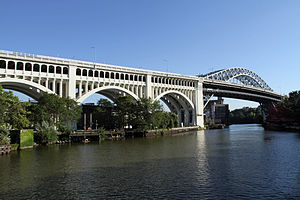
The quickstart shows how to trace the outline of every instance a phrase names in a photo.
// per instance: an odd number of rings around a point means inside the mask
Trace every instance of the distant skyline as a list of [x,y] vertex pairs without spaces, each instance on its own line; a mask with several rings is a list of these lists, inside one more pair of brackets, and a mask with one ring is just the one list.
[[[300,89],[299,75],[300,71],[300,11],[300,1],[254,0],[229,0],[223,1],[179,0],[144,0],[66,1],[5,1],[1,2],[1,26],[0,49],[6,50],[90,61],[94,62],[94,46],[95,48],[97,62],[152,70],[165,71],[187,75],[205,74],[211,71],[232,67],[244,67],[253,71],[263,78],[274,91],[285,94]],[[257,106],[257,103],[237,100],[226,100],[231,109],[247,106]]]

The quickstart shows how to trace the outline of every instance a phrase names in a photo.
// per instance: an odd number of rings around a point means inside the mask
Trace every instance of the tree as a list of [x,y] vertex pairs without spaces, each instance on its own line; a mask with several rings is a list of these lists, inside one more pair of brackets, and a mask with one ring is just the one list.
[[51,142],[53,142],[57,141],[57,130],[56,130],[54,125],[49,123],[45,121],[41,122],[43,123],[38,123],[36,126],[37,131],[34,136],[34,138],[35,142],[39,144],[43,144]]
[[16,95],[15,97],[11,91],[4,91],[2,87],[0,85],[0,125],[6,124],[10,125],[12,129],[21,129],[28,126],[29,125],[29,121],[26,116],[27,113],[26,108],[29,104],[25,102],[21,102]]
[[134,108],[133,97],[129,96],[121,96],[116,100],[115,104],[116,102],[115,110],[116,114],[118,117],[116,121],[119,128],[123,128],[128,127],[131,125],[132,125],[133,119]]
[[229,123],[233,124],[237,124],[256,123],[261,123],[263,122],[262,111],[261,107],[259,105],[257,108],[253,108],[245,107],[241,109],[236,109],[230,112],[229,117]]
[[62,98],[54,94],[50,94],[46,93],[43,96],[38,99],[38,103],[36,104],[32,104],[31,110],[32,112],[31,116],[31,120],[36,124],[40,124],[43,122],[47,122],[54,125],[57,129],[62,129],[66,127],[71,122],[75,122],[80,118],[81,114],[81,108],[77,103],[77,102],[71,99],[63,97]]
[[99,106],[96,110],[95,114],[94,112],[95,117],[97,120],[99,127],[102,127],[106,129],[114,129],[116,125],[115,124],[115,117],[113,113],[114,113],[114,104],[109,101],[110,100],[104,99],[100,99],[98,102],[98,106]]
[[289,96],[286,96],[281,103],[288,108],[293,111],[293,118],[298,121],[300,122],[300,90],[298,91],[294,91],[289,93]]
[[164,112],[161,104],[157,101],[152,102],[151,98],[142,98],[136,101],[130,96],[120,96],[114,104],[105,99],[100,99],[98,102],[99,108],[97,109],[97,113],[95,113],[98,119],[102,119],[102,122],[99,121],[99,124],[106,128],[112,125],[121,129],[124,128],[131,128],[137,132],[144,132],[151,129],[166,128],[172,128],[178,125],[177,116],[172,113]]
[[13,94],[11,91],[4,91],[2,87],[0,85],[0,144],[10,144],[9,134],[9,130],[14,129],[23,129],[23,128],[28,126],[29,125],[29,121],[26,116],[27,113],[26,108],[28,105],[28,103],[22,102],[15,96]]
[[135,107],[133,111],[134,111],[134,118],[133,125],[134,129],[136,129],[141,132],[151,129],[155,119],[155,116],[157,112],[161,112],[163,110],[161,105],[160,105],[158,101],[152,102],[153,101],[149,98],[142,98],[138,100],[135,105],[132,105]]

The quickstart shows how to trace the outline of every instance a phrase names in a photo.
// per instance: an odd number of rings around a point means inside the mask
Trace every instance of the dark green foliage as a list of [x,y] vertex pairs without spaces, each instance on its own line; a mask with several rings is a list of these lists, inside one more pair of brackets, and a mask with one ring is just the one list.
[[292,117],[299,122],[300,122],[300,90],[298,91],[294,91],[290,93],[289,92],[289,96],[286,96],[281,103],[282,103],[293,112],[293,116]]
[[16,95],[15,97],[11,91],[8,92],[3,90],[1,86],[0,87],[0,126],[4,126],[9,125],[13,129],[21,129],[28,126],[29,122],[26,116],[27,113],[26,108],[29,104],[25,102],[20,102],[20,101]]
[[45,121],[41,122],[43,123],[38,123],[36,126],[36,130],[37,130],[34,135],[34,141],[39,144],[45,144],[51,142],[56,142],[58,137],[57,135],[58,133],[56,130],[54,125],[49,123]]
[[36,125],[38,124],[42,124],[42,122],[47,122],[51,125],[53,124],[59,131],[61,130],[65,130],[68,123],[71,122],[75,122],[80,118],[81,112],[81,108],[77,103],[77,102],[71,99],[63,97],[62,98],[54,94],[50,94],[46,93],[39,99],[37,104],[32,104],[30,108],[31,113],[30,118],[32,122]]
[[259,124],[263,123],[263,115],[261,107],[260,106],[256,108],[253,108],[245,107],[241,109],[237,109],[230,112],[229,117],[229,123],[232,124],[242,124],[255,123],[259,123]]
[[21,129],[28,126],[29,125],[29,121],[26,116],[27,114],[26,108],[28,105],[28,103],[24,103],[19,101],[18,97],[14,96],[12,92],[10,91],[8,92],[3,90],[1,86],[0,87],[0,144],[9,144],[10,142],[9,134],[9,130],[14,129]]
[[113,111],[114,107],[113,103],[112,103],[106,99],[100,99],[98,102],[98,106],[99,106],[94,114],[94,117],[97,119],[98,127],[102,127],[106,129],[114,129],[116,125],[115,124],[115,116],[113,115]]
[[119,129],[130,128],[137,132],[144,132],[151,129],[170,128],[176,127],[178,125],[177,116],[172,113],[164,112],[161,105],[157,101],[153,102],[151,99],[143,98],[137,101],[136,101],[130,96],[120,96],[114,104],[104,99],[100,99],[98,103],[99,107],[100,107],[95,114],[98,120],[98,124],[106,129],[113,129],[117,128]]

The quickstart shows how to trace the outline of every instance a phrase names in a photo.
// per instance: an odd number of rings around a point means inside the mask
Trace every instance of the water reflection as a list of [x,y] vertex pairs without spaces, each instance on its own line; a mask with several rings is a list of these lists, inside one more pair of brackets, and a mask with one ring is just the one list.
[[148,138],[131,139],[122,141],[109,141],[100,143],[61,145],[44,147],[18,152],[14,152],[7,156],[0,157],[0,199],[28,199],[57,198],[62,199],[69,198],[73,199],[92,198],[122,198],[136,199],[145,198],[162,199],[166,198],[171,199],[196,198],[205,199],[241,199],[245,198],[274,199],[286,199],[300,197],[300,140],[299,134],[268,131],[264,131],[259,125],[238,125],[222,130],[214,130],[202,131],[185,135]]

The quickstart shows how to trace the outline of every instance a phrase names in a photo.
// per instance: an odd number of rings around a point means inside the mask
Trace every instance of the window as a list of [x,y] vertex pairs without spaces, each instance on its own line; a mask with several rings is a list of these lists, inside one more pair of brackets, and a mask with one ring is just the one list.
[[34,64],[33,67],[33,71],[38,72],[39,72],[40,66],[38,64]]

